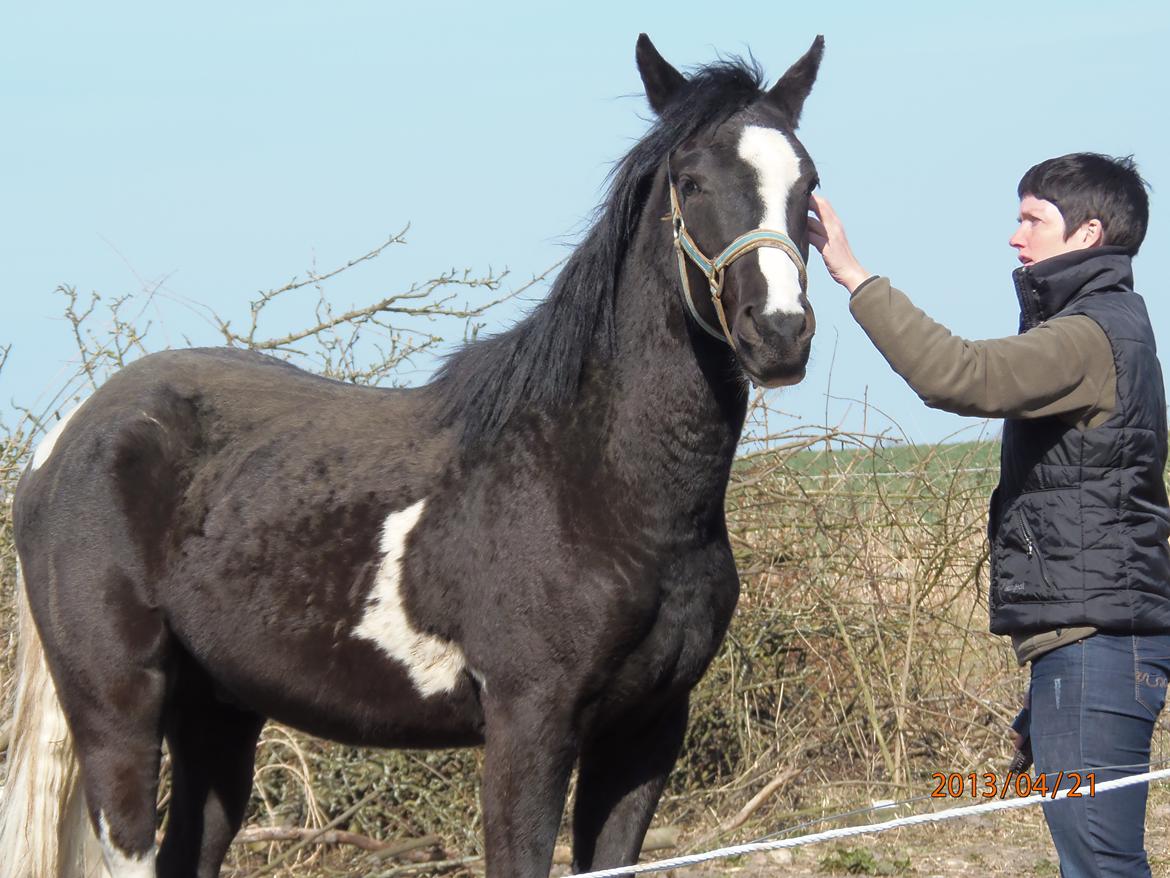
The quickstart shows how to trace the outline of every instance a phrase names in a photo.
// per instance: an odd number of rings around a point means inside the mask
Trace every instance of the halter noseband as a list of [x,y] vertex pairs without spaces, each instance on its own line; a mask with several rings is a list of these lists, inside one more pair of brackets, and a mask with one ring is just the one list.
[[[735,345],[726,318],[721,298],[725,271],[730,264],[742,256],[761,247],[772,247],[782,250],[796,266],[802,293],[807,290],[807,271],[805,263],[794,242],[785,234],[774,230],[758,228],[738,236],[712,260],[705,256],[686,229],[673,177],[668,164],[667,171],[669,186],[673,236],[683,288],[683,298],[692,317],[711,336],[726,341],[735,351]],[[700,315],[693,299],[686,264],[688,257],[708,279],[711,297],[722,331],[718,331]]]

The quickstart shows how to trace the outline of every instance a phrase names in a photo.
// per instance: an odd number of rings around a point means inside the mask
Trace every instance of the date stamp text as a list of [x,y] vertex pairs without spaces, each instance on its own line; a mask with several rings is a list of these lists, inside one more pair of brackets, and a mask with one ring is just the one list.
[[1010,773],[1003,775],[990,772],[982,773],[934,772],[932,778],[936,785],[931,793],[932,798],[1006,799],[1012,793],[1021,798],[1036,795],[1046,796],[1055,799],[1062,788],[1068,789],[1067,798],[1094,797],[1096,782],[1095,772],[1061,772],[1055,774],[1034,776],[1026,773]]

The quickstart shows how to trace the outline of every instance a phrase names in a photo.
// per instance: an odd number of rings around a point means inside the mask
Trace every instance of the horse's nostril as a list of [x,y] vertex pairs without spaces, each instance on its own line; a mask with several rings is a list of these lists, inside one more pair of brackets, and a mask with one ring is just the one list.
[[805,302],[804,309],[804,318],[801,332],[801,336],[805,338],[811,338],[815,332],[816,326],[815,311]]
[[807,311],[803,313],[787,313],[777,316],[775,323],[775,331],[777,336],[790,342],[795,342],[806,338],[811,334],[810,315]]
[[740,339],[749,344],[758,344],[763,340],[755,316],[755,305],[746,305],[740,310],[735,329]]

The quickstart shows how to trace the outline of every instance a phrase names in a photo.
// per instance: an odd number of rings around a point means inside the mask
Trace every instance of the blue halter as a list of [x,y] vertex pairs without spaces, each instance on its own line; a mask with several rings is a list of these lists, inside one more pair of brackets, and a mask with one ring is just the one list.
[[[797,267],[801,292],[807,291],[807,267],[794,241],[784,233],[775,230],[758,228],[738,236],[712,260],[705,256],[686,229],[673,176],[667,166],[673,234],[683,288],[684,301],[693,318],[707,333],[728,343],[732,348],[736,347],[727,322],[721,298],[725,271],[729,265],[742,256],[762,247],[772,247],[782,250]],[[688,257],[708,279],[711,297],[722,331],[717,330],[699,314],[691,292],[686,265]]]

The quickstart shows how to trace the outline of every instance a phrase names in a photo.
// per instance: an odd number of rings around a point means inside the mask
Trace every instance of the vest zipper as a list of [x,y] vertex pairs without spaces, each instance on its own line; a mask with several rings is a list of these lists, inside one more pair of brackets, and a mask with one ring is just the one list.
[[1050,579],[1047,572],[1043,557],[1036,548],[1035,541],[1021,510],[1018,514],[1024,540],[1027,557],[1031,559],[1035,557],[1043,582],[1051,589],[1055,590],[1055,586]]

